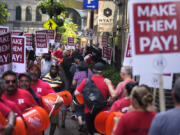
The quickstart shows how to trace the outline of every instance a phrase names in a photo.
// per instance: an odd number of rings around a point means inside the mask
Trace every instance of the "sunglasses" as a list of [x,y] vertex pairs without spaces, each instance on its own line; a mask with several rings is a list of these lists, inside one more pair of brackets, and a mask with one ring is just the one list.
[[8,84],[11,82],[14,84],[15,82],[16,84],[16,80],[5,80],[5,83]]

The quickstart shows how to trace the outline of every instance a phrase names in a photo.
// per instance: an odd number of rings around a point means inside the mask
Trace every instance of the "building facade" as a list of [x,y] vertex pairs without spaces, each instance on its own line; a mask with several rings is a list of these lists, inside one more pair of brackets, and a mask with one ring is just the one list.
[[[40,10],[38,8],[38,2],[41,0],[0,0],[0,2],[1,2],[5,3],[10,15],[8,18],[8,25],[11,31],[12,30],[21,30],[25,32],[33,32],[36,30],[43,29],[43,24],[48,20],[49,16],[44,14],[41,14]],[[86,13],[83,12],[75,9],[74,9],[72,11],[76,12],[79,16],[81,19],[81,17],[86,19]],[[79,23],[81,29],[83,29],[83,26],[85,26],[84,21],[85,20],[79,19],[81,20]],[[65,4],[67,7],[69,6]],[[81,22],[82,20],[83,22]]]

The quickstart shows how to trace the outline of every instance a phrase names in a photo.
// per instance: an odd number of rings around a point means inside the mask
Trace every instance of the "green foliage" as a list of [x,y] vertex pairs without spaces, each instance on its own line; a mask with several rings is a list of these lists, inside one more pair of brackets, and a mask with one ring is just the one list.
[[0,25],[4,25],[7,24],[7,17],[10,16],[10,13],[9,13],[7,8],[6,8],[4,3],[0,3]]
[[110,79],[112,82],[114,86],[115,87],[116,87],[118,83],[122,80],[120,76],[120,72],[116,71],[117,70],[113,67],[108,65],[106,68],[106,69],[103,76],[106,78]]
[[72,22],[72,20],[68,18],[66,18],[64,22],[64,25],[63,26],[58,28],[58,33],[61,33],[62,34],[62,38],[61,41],[63,44],[67,44],[68,38],[69,37],[74,37],[75,39],[75,44],[77,41],[76,37],[77,38],[78,38],[78,34],[76,32],[78,28],[78,26]]
[[52,5],[51,0],[43,0],[39,2],[38,6],[43,14],[48,14],[50,17],[59,15],[60,13],[61,15],[61,12],[65,11],[65,6],[63,2],[59,2],[55,0],[53,0],[53,4]]

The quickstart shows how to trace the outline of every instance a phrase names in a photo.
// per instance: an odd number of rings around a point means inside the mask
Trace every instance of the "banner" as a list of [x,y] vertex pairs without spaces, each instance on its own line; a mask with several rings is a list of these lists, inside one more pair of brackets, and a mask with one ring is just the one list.
[[72,37],[68,37],[68,48],[71,49],[75,49],[74,38]]
[[[55,30],[53,29],[50,29],[46,30],[38,30],[34,33],[39,34],[44,34],[42,33],[47,34],[48,43],[49,42],[54,42],[55,32]],[[52,40],[54,41],[49,41]]]
[[[11,33],[11,35],[20,36],[22,36],[23,35],[23,31],[21,30],[12,30]],[[21,34],[22,35],[20,35],[20,34]]]
[[6,71],[11,69],[11,36],[9,32],[8,33],[2,34],[0,36],[0,76],[2,76],[2,74]]
[[102,36],[102,48],[103,46],[107,47],[108,45],[108,37],[106,36]]
[[117,8],[116,4],[112,1],[99,1],[98,16],[98,32],[111,32],[116,31],[117,25],[116,27],[117,13]]
[[55,39],[55,43],[60,43],[62,35],[57,33]]
[[[155,75],[140,75],[140,79],[139,84],[142,85],[140,84],[145,84],[149,86],[150,87],[155,88],[159,88],[159,75],[157,74],[153,74]],[[163,77],[163,88],[166,89],[171,90],[172,88],[173,75],[171,74],[164,74]]]
[[0,34],[7,33],[9,31],[9,27],[5,26],[0,26]]
[[180,73],[180,60],[179,62],[180,54],[180,43],[179,39],[180,35],[179,30],[180,32],[180,11],[179,9],[180,5],[180,1],[174,0],[149,0],[151,1],[145,0],[132,0],[129,2],[130,20],[130,30],[132,37],[133,62],[133,71],[134,75],[154,73],[160,74],[167,73]]
[[112,52],[112,48],[107,46],[103,46],[102,51],[102,59],[109,63],[110,64],[111,64]]
[[132,51],[131,42],[130,35],[129,33],[128,38],[125,51],[124,56],[123,66],[132,66],[132,60],[133,62],[132,55]]
[[41,56],[42,53],[48,53],[48,48],[47,39],[47,35],[45,34],[35,34],[36,49],[36,56]]
[[23,36],[12,36],[11,39],[12,56],[12,71],[13,71],[17,73],[22,73],[26,72],[26,56],[25,41],[25,37]]
[[24,35],[26,38],[26,49],[29,50],[33,50],[32,43],[33,45],[33,34],[24,34]]

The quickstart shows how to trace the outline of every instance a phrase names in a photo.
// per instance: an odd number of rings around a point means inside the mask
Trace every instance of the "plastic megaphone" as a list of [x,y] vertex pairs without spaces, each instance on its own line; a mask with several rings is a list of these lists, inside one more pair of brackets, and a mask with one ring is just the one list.
[[[50,113],[51,109],[53,108],[54,104],[55,103],[58,96],[55,94],[49,94],[45,96],[42,96],[42,100],[43,106],[48,113]],[[60,110],[60,108],[59,108],[55,110],[51,113],[53,114],[57,114]]]
[[63,105],[65,106],[69,106],[72,102],[72,96],[70,92],[66,90],[62,91],[57,93],[57,94],[62,97],[64,101]]
[[31,109],[23,114],[23,116],[27,125],[27,130],[28,134],[39,133],[42,131],[43,131],[48,128],[49,124],[49,118],[48,114],[45,109],[44,109],[41,107],[37,106],[32,108]]
[[[13,131],[12,135],[26,135],[26,131],[25,127],[24,122],[21,117],[17,117],[16,120],[16,124],[13,130]],[[6,120],[0,112],[0,127],[7,125],[7,121]],[[2,132],[3,131],[0,131],[0,135]]]
[[111,112],[108,117],[106,121],[106,123],[105,130],[106,130],[105,134],[108,135],[112,135],[113,130],[115,126],[115,117],[119,118],[124,114],[121,112]]

